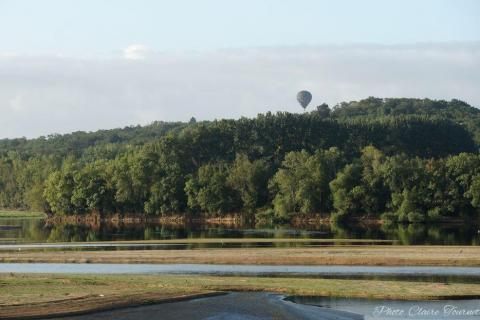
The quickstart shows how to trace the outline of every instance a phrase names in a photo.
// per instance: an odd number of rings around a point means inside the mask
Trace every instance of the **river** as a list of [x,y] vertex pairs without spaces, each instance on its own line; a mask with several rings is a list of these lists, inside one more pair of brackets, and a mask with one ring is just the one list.
[[355,299],[333,299],[317,297],[302,298],[296,297],[285,297],[280,295],[267,293],[229,293],[225,295],[179,302],[113,310],[78,316],[61,318],[59,319],[84,320],[110,319],[123,320],[152,319],[171,320],[181,319],[186,320],[250,320],[271,319],[294,320],[358,320],[362,319],[371,320],[400,320],[404,319],[415,320],[438,319],[461,320],[477,320],[480,315],[480,300],[442,301],[411,301]]
[[[386,244],[413,245],[480,245],[480,235],[478,231],[478,227],[472,224],[457,225],[453,224],[433,224],[359,225],[339,226],[320,224],[288,225],[254,225],[250,224],[218,225],[195,223],[183,223],[185,224],[142,222],[138,223],[106,222],[95,224],[49,224],[44,219],[32,218],[0,218],[0,245],[10,244],[76,242],[94,242],[130,240],[198,239],[223,238],[293,239],[325,239],[384,240]],[[310,245],[307,241],[302,244],[275,243],[270,246]],[[243,243],[234,246],[253,246],[259,244]],[[155,247],[144,247],[144,249],[155,249]],[[205,243],[205,247],[214,246]],[[182,246],[190,248],[193,246]]]

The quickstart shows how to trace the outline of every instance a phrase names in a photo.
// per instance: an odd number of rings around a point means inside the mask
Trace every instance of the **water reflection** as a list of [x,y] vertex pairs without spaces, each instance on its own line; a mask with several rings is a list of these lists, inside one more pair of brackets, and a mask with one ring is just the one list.
[[[0,219],[0,244],[24,242],[82,242],[128,240],[150,240],[200,238],[261,238],[284,239],[296,238],[305,239],[355,239],[396,240],[395,244],[410,245],[478,245],[480,241],[480,236],[477,231],[479,227],[472,225],[430,224],[413,224],[405,225],[401,224],[383,225],[307,225],[303,226],[281,225],[253,225],[249,224],[227,225],[214,225],[194,223],[168,223],[164,224],[144,222],[137,223],[103,222],[96,224],[48,224],[43,219],[28,218],[24,219]],[[277,245],[286,246],[289,244],[283,243]]]
[[480,299],[458,300],[411,301],[395,300],[340,298],[314,297],[288,297],[287,299],[299,304],[316,306],[323,308],[343,311],[361,315],[367,320],[371,320],[390,319],[394,320],[409,319],[417,319],[421,320],[428,319],[449,319],[456,320],[477,319],[480,315]]
[[123,263],[119,264],[113,263],[0,263],[0,273],[62,273],[85,274],[190,274],[248,276],[301,276],[305,277],[316,276],[320,277],[327,276],[336,277],[341,276],[348,277],[359,276],[370,277],[386,276],[402,278],[406,276],[430,279],[453,277],[460,279],[464,277],[478,279],[480,278],[480,267],[404,266],[319,266],[297,265],[271,265],[205,264],[133,264]]

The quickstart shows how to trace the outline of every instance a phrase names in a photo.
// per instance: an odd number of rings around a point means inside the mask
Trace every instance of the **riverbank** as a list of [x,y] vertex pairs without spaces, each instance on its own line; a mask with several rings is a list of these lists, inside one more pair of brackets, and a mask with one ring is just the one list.
[[[215,215],[204,213],[200,213],[194,214],[184,213],[157,215],[149,215],[142,213],[121,213],[110,214],[88,213],[89,214],[67,215],[48,215],[45,221],[49,224],[86,224],[88,225],[97,224],[101,222],[115,224],[121,223],[126,224],[157,223],[160,224],[186,224],[199,223],[211,225],[237,226],[246,224],[251,225],[269,225],[273,223],[272,219],[259,218],[252,214],[238,213],[231,213],[219,215]],[[300,214],[292,216],[289,220],[284,222],[296,227],[317,225],[329,225],[331,222],[331,213],[311,213],[307,214]],[[351,223],[362,225],[381,225],[385,222],[378,217],[370,215],[350,216]],[[464,222],[456,220],[451,222]]]
[[[30,251],[21,250],[11,251],[0,251],[0,263],[142,263],[165,264],[172,263],[195,264],[247,264],[270,265],[353,265],[376,266],[480,266],[480,247],[476,246],[406,246],[384,245],[323,245],[315,247],[288,247],[288,243],[279,243],[283,248],[274,247],[268,248],[257,247],[247,248],[230,248],[226,249],[218,248],[199,249],[139,250],[76,251],[72,250]],[[206,241],[210,244],[217,239],[189,239],[190,243],[197,241]],[[181,241],[172,239],[172,243]],[[238,241],[243,239],[232,239],[232,241]]]
[[[199,223],[217,225],[235,226],[248,224],[249,225],[268,225],[275,224],[273,217],[262,217],[258,215],[243,213],[228,213],[220,215],[210,214],[202,212],[193,214],[189,213],[177,213],[157,215],[150,215],[143,213],[111,213],[107,214],[93,213],[67,215],[59,214],[43,214],[46,218],[47,224],[97,224],[101,222],[116,224],[120,223],[127,224],[155,223],[162,224],[176,224]],[[332,212],[327,213],[319,213],[297,214],[291,216],[282,223],[287,223],[295,227],[303,226],[322,225],[331,225]],[[349,224],[369,226],[395,223],[394,221],[382,219],[379,215],[365,214],[349,216]],[[429,222],[434,223],[444,223],[461,225],[468,223],[473,223],[471,219],[456,217],[443,217]],[[480,219],[473,221],[476,225],[480,224]]]
[[73,224],[93,224],[102,222],[132,224],[136,224],[148,222],[152,223],[167,224],[203,223],[212,224],[220,224],[233,225],[242,224],[252,219],[253,218],[243,214],[228,214],[221,216],[215,216],[204,214],[200,214],[193,216],[186,213],[163,215],[149,215],[141,213],[108,214],[90,213],[89,214],[75,215],[48,215],[46,221],[47,223],[54,224],[60,224],[64,223]]
[[0,318],[37,317],[83,313],[129,306],[175,301],[229,291],[260,291],[302,296],[320,296],[383,299],[414,300],[476,298],[480,297],[480,285],[473,284],[416,282],[402,281],[327,279],[292,278],[198,276],[162,275],[98,275],[0,274],[0,288],[3,292],[0,296]]
[[41,212],[22,211],[18,210],[0,210],[0,218],[46,218],[47,216],[45,213]]

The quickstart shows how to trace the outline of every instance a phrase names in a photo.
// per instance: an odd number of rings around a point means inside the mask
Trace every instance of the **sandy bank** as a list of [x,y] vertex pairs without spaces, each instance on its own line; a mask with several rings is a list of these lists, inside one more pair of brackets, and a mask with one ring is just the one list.
[[77,251],[63,250],[41,251],[0,251],[0,262],[4,263],[13,262],[20,263],[24,262],[77,263],[152,263],[159,264],[172,263],[233,264],[292,265],[350,265],[395,266],[409,265],[414,266],[480,266],[480,247],[472,246],[403,246],[381,245],[361,245],[357,246],[339,245],[327,245],[314,247],[231,248],[227,249],[215,248],[202,249],[168,250],[126,250],[104,251]]

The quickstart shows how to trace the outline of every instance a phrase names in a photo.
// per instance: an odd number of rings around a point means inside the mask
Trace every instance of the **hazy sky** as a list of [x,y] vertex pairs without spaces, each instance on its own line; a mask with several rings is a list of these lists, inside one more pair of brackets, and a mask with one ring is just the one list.
[[312,106],[325,102],[329,104],[371,96],[390,97],[427,97],[439,99],[459,98],[480,107],[480,1],[404,0],[392,1],[246,0],[177,0],[173,1],[67,0],[0,0],[0,137],[34,136],[148,123],[157,120],[211,119],[225,117],[253,116],[260,112],[282,110],[299,111],[295,96],[299,89],[309,89],[313,94]]

